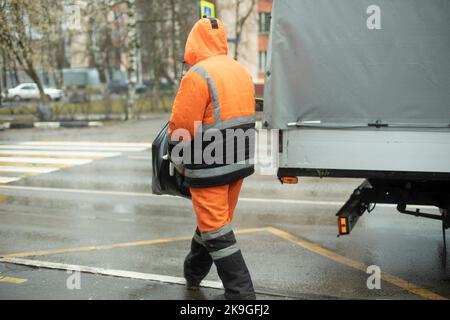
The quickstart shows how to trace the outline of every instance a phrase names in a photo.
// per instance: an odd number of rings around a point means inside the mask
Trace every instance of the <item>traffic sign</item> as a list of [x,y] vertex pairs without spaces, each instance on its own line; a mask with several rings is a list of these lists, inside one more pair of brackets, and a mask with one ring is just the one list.
[[205,16],[209,18],[216,18],[215,3],[211,1],[201,0],[200,3],[200,17],[204,17]]

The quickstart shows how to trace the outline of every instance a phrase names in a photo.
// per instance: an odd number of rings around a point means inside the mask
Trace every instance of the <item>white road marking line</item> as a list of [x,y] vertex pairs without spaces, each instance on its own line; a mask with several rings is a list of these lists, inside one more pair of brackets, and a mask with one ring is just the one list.
[[35,158],[30,157],[26,158],[27,157],[0,157],[0,163],[4,162],[9,163],[7,162],[14,163],[24,163],[47,164],[58,164],[77,165],[81,165],[86,164],[92,162],[92,160],[90,159],[84,159],[62,158],[43,158],[33,157]]
[[20,145],[31,145],[38,146],[42,145],[49,146],[60,146],[58,145],[67,146],[93,146],[116,147],[132,147],[147,148],[151,148],[152,144],[150,143],[134,143],[112,142],[91,142],[87,141],[83,142],[83,141],[79,142],[69,141],[27,141],[25,142],[21,142]]
[[[81,189],[59,188],[34,187],[20,186],[0,186],[0,188],[7,189],[35,191],[57,192],[66,193],[98,194],[105,195],[139,197],[160,198],[173,199],[175,198],[182,199],[182,198],[166,195],[157,195],[149,193],[126,192],[118,191],[91,190]],[[309,200],[301,200],[281,199],[259,198],[248,198],[242,197],[238,199],[241,202],[260,202],[271,203],[294,204],[301,204],[324,205],[332,205],[336,206],[345,204],[343,202],[331,201]]]
[[12,189],[13,190],[36,191],[54,192],[71,193],[94,194],[110,195],[117,196],[123,196],[146,197],[158,197],[169,198],[174,199],[170,196],[162,196],[156,195],[149,193],[135,193],[131,192],[113,191],[94,190],[86,189],[57,188],[38,187],[18,186],[0,186],[0,188]]
[[7,149],[30,150],[53,150],[58,151],[58,150],[62,151],[66,150],[71,151],[79,150],[77,151],[101,151],[124,152],[136,152],[143,151],[147,149],[147,147],[118,147],[96,146],[95,145],[89,146],[75,146],[77,145],[71,146],[66,145],[54,146],[49,146],[17,145],[4,145],[0,144],[0,149]]
[[[75,265],[51,262],[28,259],[16,258],[0,258],[0,263],[8,263],[28,266],[51,269],[71,271],[77,271],[92,274],[134,279],[155,281],[159,282],[182,285],[186,284],[185,278],[179,277],[142,273],[138,272],[91,267],[79,265]],[[206,288],[221,289],[223,288],[222,283],[215,281],[202,281],[201,286]]]
[[149,154],[149,156],[129,156],[126,158],[133,160],[152,160],[152,158]]
[[6,177],[0,176],[0,183],[8,183],[19,180],[23,177]]
[[34,125],[35,128],[53,128],[60,128],[61,125],[60,122],[35,122]]
[[[157,195],[149,193],[126,192],[118,191],[97,190],[83,189],[61,188],[31,187],[23,186],[0,185],[0,189],[18,190],[27,191],[40,191],[56,193],[71,193],[92,194],[105,195],[118,196],[141,197],[165,199],[169,199],[171,201],[178,199],[182,200],[183,198],[165,195]],[[304,205],[313,205],[336,206],[342,206],[346,201],[334,201],[312,200],[299,200],[285,199],[263,198],[251,198],[241,197],[238,202],[252,202],[275,203],[281,204]],[[377,207],[397,207],[393,204],[377,204]],[[435,208],[432,206],[413,206],[416,208]]]
[[15,172],[34,173],[48,173],[56,171],[60,169],[60,168],[37,167],[31,166],[26,166],[22,167],[18,166],[0,166],[0,172]]
[[106,152],[96,152],[78,151],[80,152],[74,151],[48,151],[26,150],[15,150],[7,149],[5,150],[0,150],[0,155],[14,155],[33,156],[37,155],[46,156],[57,156],[80,157],[90,157],[95,158],[108,157],[112,157],[120,155],[120,153]]
[[[60,215],[56,214],[43,214],[42,212],[38,213],[22,212],[14,211],[14,217],[20,216],[28,218],[33,217],[41,219],[39,220],[45,219],[49,219],[53,220],[57,219],[62,220],[73,220],[73,217]],[[118,222],[133,223],[137,222],[133,219],[123,218],[116,218],[108,216],[94,216],[80,215],[76,218],[88,220],[111,221]],[[1,207],[0,208],[0,216],[7,216],[12,213]]]

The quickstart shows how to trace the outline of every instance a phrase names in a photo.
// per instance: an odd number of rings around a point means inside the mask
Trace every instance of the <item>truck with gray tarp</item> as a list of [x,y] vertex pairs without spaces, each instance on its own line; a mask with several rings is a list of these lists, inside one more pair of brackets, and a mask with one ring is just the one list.
[[[441,220],[445,240],[445,232],[450,226],[450,0],[295,0],[274,0],[265,84],[263,128],[279,130],[278,178],[283,182],[295,181],[300,176],[363,178],[365,182],[357,188],[337,214],[339,234],[348,234],[360,216],[367,211],[371,211],[376,203],[394,204],[401,213]],[[426,213],[423,209],[409,210],[410,206],[437,206],[440,214]]]

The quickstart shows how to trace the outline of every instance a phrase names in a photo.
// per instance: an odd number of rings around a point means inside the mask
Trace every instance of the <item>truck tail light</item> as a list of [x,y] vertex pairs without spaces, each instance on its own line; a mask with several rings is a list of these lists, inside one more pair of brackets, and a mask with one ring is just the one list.
[[348,220],[346,217],[339,217],[338,219],[338,223],[339,235],[345,235],[349,234],[349,230],[348,225],[349,227]]
[[298,177],[292,176],[289,176],[285,177],[281,177],[280,179],[283,184],[297,184],[298,182]]

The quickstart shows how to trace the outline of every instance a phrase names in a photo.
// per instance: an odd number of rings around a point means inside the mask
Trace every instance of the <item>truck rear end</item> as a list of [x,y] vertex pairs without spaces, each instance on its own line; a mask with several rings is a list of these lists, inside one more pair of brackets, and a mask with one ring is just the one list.
[[[339,234],[348,234],[360,216],[378,203],[394,203],[400,212],[440,220],[445,231],[450,225],[450,99],[450,0],[379,0],[375,1],[359,0],[338,1],[322,0],[274,0],[264,101],[263,126],[268,129],[279,129],[278,177],[285,182],[296,181],[293,177],[302,176],[361,178],[365,180],[338,213]],[[441,209],[441,216],[407,209],[409,205],[435,206]]]

